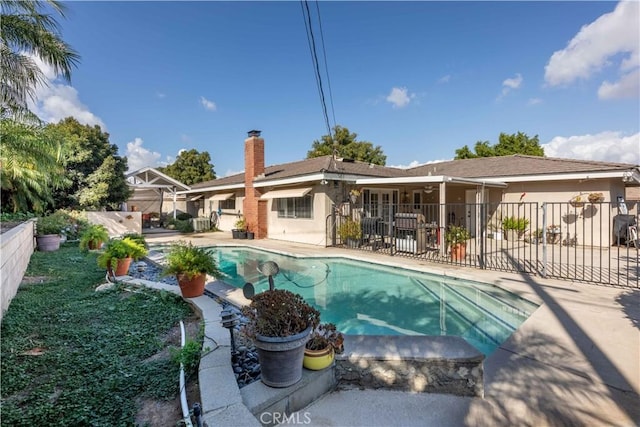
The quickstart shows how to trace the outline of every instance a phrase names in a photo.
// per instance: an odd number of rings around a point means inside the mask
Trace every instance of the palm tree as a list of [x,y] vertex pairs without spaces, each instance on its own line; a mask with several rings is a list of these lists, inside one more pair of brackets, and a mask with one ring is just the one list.
[[53,189],[68,185],[68,180],[63,163],[62,144],[41,126],[22,123],[9,119],[1,119],[0,124],[0,133],[2,137],[0,144],[0,181],[2,193],[2,205],[9,207],[15,212],[21,212],[35,211],[39,213],[45,210],[47,204],[53,202],[51,195]]
[[64,18],[64,6],[56,0],[0,0],[0,72],[1,106],[0,115],[3,119],[7,117],[25,120],[38,121],[37,117],[28,108],[27,101],[34,98],[37,85],[47,83],[45,76],[34,60],[34,56],[41,60],[67,81],[70,81],[72,67],[77,65],[80,56],[60,37],[57,20],[50,14],[46,13],[47,6]]

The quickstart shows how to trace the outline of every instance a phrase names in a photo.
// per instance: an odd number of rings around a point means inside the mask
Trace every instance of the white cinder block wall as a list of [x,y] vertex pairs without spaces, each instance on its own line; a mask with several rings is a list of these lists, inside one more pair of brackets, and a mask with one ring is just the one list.
[[0,284],[1,306],[0,320],[8,308],[11,301],[16,294],[35,248],[34,237],[34,228],[35,220],[30,220],[0,235]]

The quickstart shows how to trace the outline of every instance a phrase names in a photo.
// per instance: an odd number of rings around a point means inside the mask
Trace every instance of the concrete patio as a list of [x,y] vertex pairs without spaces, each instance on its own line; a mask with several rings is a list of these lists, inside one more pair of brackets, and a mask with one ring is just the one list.
[[190,240],[199,245],[228,244],[243,244],[298,255],[323,256],[341,255],[374,262],[495,284],[541,305],[523,325],[484,362],[484,399],[422,393],[418,394],[381,390],[338,389],[326,395],[295,415],[299,423],[318,426],[461,426],[520,426],[595,425],[634,426],[640,424],[640,289],[609,287],[556,281],[537,277],[432,264],[412,259],[392,259],[383,255],[267,240],[232,240],[230,233],[218,232],[186,236],[166,235],[147,236],[150,243],[172,242],[178,239]]

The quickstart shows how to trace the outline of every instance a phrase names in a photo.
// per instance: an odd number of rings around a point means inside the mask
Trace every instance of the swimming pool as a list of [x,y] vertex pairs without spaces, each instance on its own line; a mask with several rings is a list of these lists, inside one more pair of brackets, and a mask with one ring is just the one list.
[[361,335],[445,335],[462,337],[488,356],[517,329],[538,306],[497,286],[341,258],[298,258],[250,248],[217,246],[208,248],[224,275],[223,281],[240,288],[247,282],[253,283],[257,294],[269,288],[268,278],[259,273],[258,266],[265,261],[275,261],[281,272],[274,277],[275,287],[298,293],[321,312],[322,321],[335,323],[338,329],[346,334]]

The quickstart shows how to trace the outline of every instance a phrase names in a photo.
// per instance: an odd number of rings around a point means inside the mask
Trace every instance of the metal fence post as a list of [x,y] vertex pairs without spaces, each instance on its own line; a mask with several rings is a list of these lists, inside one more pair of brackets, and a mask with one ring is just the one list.
[[543,201],[542,206],[542,238],[543,242],[542,249],[542,258],[543,256],[542,265],[541,276],[545,278],[547,277],[547,203]]

